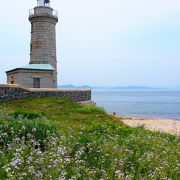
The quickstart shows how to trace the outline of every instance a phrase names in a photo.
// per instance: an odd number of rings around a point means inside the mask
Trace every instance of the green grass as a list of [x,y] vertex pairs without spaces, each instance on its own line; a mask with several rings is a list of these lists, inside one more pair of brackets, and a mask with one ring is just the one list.
[[180,176],[180,137],[146,130],[142,127],[138,128],[132,128],[127,126],[120,122],[115,118],[105,113],[104,109],[93,106],[89,107],[81,107],[67,98],[48,97],[44,98],[31,98],[9,102],[0,103],[0,162],[0,179],[52,179],[64,178],[67,179],[157,179],[169,179],[178,180]]
[[15,119],[19,118],[36,119],[41,118],[45,116],[45,113],[43,112],[33,111],[35,112],[29,111],[23,111],[20,109],[21,110],[16,110],[12,113],[10,115]]
[[96,113],[101,114],[105,114],[106,113],[104,109],[100,107],[92,106],[84,106],[86,107],[81,107],[75,110],[75,112],[81,113],[84,114],[98,114]]

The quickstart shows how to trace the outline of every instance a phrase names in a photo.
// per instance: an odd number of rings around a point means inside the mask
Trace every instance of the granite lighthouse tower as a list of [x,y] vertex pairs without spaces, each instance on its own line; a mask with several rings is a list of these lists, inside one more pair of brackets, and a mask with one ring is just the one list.
[[50,0],[37,0],[37,6],[30,10],[29,16],[29,20],[31,24],[31,31],[30,54],[30,60],[29,65],[21,67],[7,71],[7,82],[11,84],[18,84],[28,88],[57,88],[57,68],[56,45],[56,25],[58,21],[58,12],[54,10],[50,7]]
[[58,23],[58,18],[57,11],[53,10],[50,6],[50,1],[48,0],[38,0],[37,3],[38,3],[36,7],[32,10],[30,10],[29,20],[31,23],[31,33],[30,54],[30,64],[51,64],[54,69],[53,76],[53,87],[57,89],[57,69],[56,48],[56,28],[55,28],[57,21]]

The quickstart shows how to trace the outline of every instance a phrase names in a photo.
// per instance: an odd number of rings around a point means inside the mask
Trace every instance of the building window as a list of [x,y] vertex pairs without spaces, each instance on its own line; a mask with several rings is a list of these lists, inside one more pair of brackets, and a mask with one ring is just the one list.
[[33,88],[40,88],[40,78],[33,78]]

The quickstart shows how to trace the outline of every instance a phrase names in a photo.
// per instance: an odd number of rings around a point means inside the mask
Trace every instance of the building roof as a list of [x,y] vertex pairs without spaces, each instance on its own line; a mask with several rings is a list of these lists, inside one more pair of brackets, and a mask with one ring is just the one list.
[[21,67],[21,69],[27,69],[40,70],[52,70],[53,72],[54,69],[51,64],[29,64],[29,65]]
[[18,70],[35,70],[50,71],[54,71],[54,69],[51,64],[29,64],[29,65],[17,68],[9,70],[10,71],[6,71],[6,73]]

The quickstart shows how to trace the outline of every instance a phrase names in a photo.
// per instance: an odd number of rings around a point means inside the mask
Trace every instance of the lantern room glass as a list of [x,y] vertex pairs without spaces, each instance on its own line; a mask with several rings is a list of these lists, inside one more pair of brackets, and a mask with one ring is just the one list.
[[50,6],[50,0],[37,0],[37,6]]

